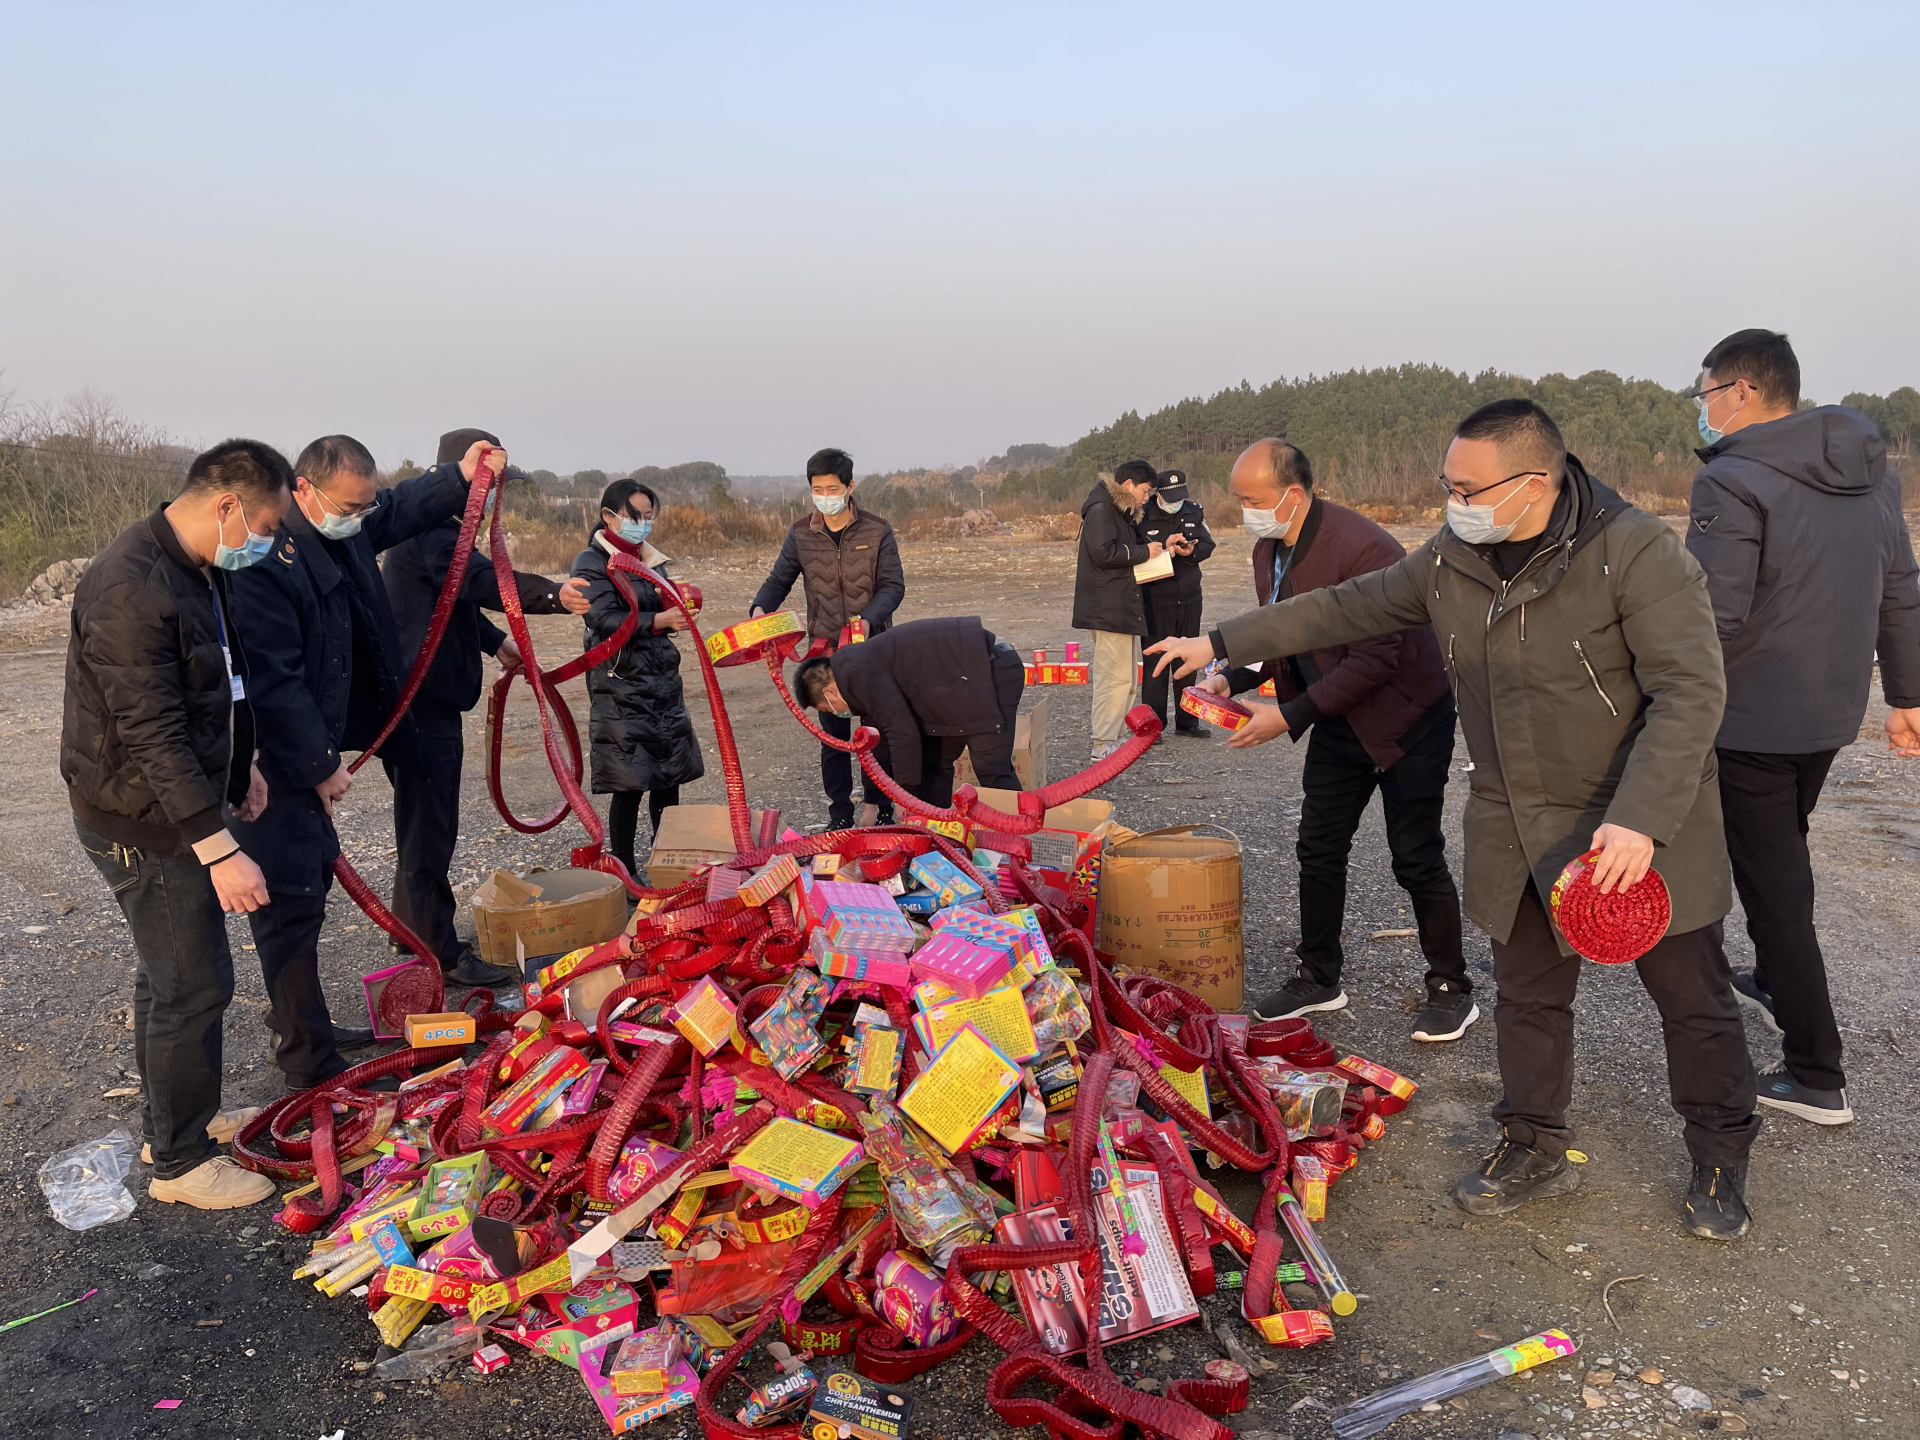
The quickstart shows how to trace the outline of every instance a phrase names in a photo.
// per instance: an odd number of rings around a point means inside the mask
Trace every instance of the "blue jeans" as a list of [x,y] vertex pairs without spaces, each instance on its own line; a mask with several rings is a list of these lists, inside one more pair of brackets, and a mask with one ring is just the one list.
[[219,1148],[205,1131],[217,1112],[221,1095],[223,1016],[233,996],[234,976],[223,911],[205,869],[191,852],[162,858],[104,839],[76,820],[74,828],[84,849],[110,887],[130,926],[137,955],[134,992],[135,1058],[145,1087],[141,1132],[152,1148],[154,1177],[176,1179],[210,1158]]

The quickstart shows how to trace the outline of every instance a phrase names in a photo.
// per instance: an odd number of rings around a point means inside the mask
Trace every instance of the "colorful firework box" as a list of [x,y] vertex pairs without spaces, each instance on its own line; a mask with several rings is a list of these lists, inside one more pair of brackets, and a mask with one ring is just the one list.
[[909,1433],[913,1400],[899,1390],[851,1371],[830,1370],[811,1398],[807,1418],[807,1435],[844,1437],[848,1440],[898,1440]]
[[491,1138],[517,1133],[563,1094],[589,1068],[585,1055],[571,1046],[557,1045],[541,1058],[482,1113],[480,1125],[482,1136]]
[[809,936],[809,953],[820,974],[839,978],[869,981],[884,985],[904,987],[911,983],[911,964],[903,952],[857,952],[838,949],[827,938],[823,930],[815,928]]
[[734,1177],[760,1188],[771,1190],[798,1200],[811,1211],[823,1203],[866,1158],[861,1143],[785,1117],[774,1119],[733,1156],[728,1168]]
[[699,1386],[699,1377],[684,1360],[670,1368],[668,1387],[660,1394],[624,1396],[617,1393],[605,1369],[612,1356],[604,1346],[584,1356],[578,1368],[587,1389],[611,1431],[617,1434],[636,1429],[675,1411],[693,1405]]
[[[1113,1196],[1106,1191],[1104,1173],[1096,1167],[1094,1184],[1103,1278],[1096,1325],[1103,1345],[1173,1326],[1195,1318],[1199,1311],[1164,1215],[1156,1172],[1128,1166],[1127,1189],[1142,1222],[1146,1251],[1137,1257],[1124,1255],[1125,1232]],[[1060,1264],[1012,1271],[1014,1289],[1029,1327],[1050,1353],[1065,1355],[1084,1349],[1090,1312],[1078,1265]],[[1001,1218],[995,1227],[1000,1242],[1012,1245],[1049,1244],[1073,1240],[1071,1217],[1059,1206],[1046,1206]]]
[[988,943],[971,938],[957,930],[943,930],[911,956],[913,973],[920,977],[933,980],[963,999],[976,1000],[1000,983],[1013,967],[1011,946]]
[[904,1033],[896,1028],[884,1025],[870,1025],[859,1028],[844,1087],[853,1094],[892,1096],[895,1092],[904,1050]]
[[864,882],[818,881],[808,891],[809,910],[835,951],[871,954],[904,954],[910,952],[916,939],[911,925],[884,886]]
[[902,1095],[899,1108],[950,1155],[965,1150],[988,1125],[1020,1081],[1020,1067],[999,1050],[972,1024],[964,1024]]
[[451,1234],[469,1225],[486,1190],[489,1177],[489,1163],[484,1150],[436,1163],[429,1167],[418,1198],[410,1212],[408,1228],[416,1240]]
[[820,987],[829,988],[826,981],[810,970],[798,967],[774,1004],[747,1028],[780,1077],[789,1080],[808,1069],[824,1050],[824,1044],[815,1027],[825,1005]]
[[736,1031],[737,1007],[711,979],[703,976],[666,1014],[679,1032],[704,1056],[711,1056],[730,1040]]
[[752,907],[764,906],[776,896],[799,881],[800,871],[796,861],[792,855],[781,855],[761,867],[739,885],[736,893],[743,904]]
[[1003,982],[976,999],[955,998],[929,1007],[915,1018],[915,1026],[929,1054],[938,1054],[964,1027],[971,1026],[1010,1061],[1023,1062],[1039,1054],[1041,1047],[1035,1035],[1023,995],[1011,981]]
[[929,853],[911,859],[908,868],[909,873],[918,884],[938,896],[940,906],[948,906],[981,898],[984,892],[982,887],[942,855]]

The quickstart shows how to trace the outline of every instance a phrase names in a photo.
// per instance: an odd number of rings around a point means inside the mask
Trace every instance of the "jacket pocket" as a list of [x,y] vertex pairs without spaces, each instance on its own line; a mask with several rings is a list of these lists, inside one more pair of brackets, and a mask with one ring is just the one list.
[[1595,692],[1606,706],[1611,716],[1618,717],[1619,711],[1603,686],[1589,659],[1585,648],[1580,640],[1576,639],[1571,642],[1580,664]]

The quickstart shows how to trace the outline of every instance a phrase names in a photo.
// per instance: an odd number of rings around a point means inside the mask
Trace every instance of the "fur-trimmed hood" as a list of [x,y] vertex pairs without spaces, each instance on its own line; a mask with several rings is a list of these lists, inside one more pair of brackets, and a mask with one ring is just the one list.
[[1083,517],[1095,503],[1098,495],[1102,490],[1111,504],[1133,521],[1139,521],[1144,515],[1144,506],[1134,502],[1126,490],[1111,478],[1102,477],[1095,491],[1090,492],[1082,508]]

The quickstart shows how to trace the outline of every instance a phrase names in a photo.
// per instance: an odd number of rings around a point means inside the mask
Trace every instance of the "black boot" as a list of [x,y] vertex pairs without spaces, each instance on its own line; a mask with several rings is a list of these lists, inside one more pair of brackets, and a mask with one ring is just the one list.
[[1714,1240],[1733,1240],[1743,1237],[1750,1227],[1751,1217],[1744,1199],[1748,1163],[1743,1160],[1734,1164],[1714,1165],[1697,1162],[1693,1165],[1690,1186],[1683,1208],[1686,1226],[1690,1233]]
[[1567,1193],[1580,1187],[1579,1171],[1564,1155],[1557,1157],[1504,1136],[1478,1169],[1459,1180],[1451,1196],[1462,1209],[1479,1216],[1506,1213],[1531,1200]]
[[521,983],[523,978],[510,968],[491,964],[485,961],[469,946],[463,946],[458,962],[451,966],[442,964],[443,984],[449,988],[473,988],[502,986]]

